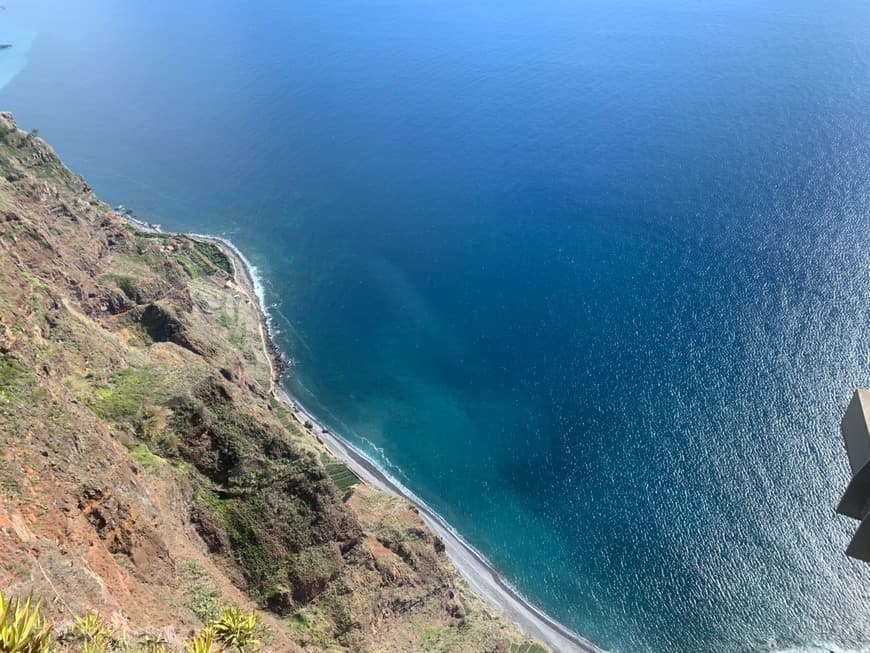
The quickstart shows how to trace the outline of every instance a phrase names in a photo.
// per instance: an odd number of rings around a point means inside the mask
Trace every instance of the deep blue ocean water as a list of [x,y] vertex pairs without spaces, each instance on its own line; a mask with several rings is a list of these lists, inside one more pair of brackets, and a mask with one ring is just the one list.
[[232,239],[259,268],[281,346],[296,363],[285,383],[315,412],[441,513],[525,595],[584,636],[613,651],[654,653],[868,647],[870,640],[870,568],[842,554],[855,525],[833,513],[849,475],[837,428],[853,387],[870,384],[870,7],[861,1],[630,0],[619,4],[600,0],[368,0],[225,2],[8,0],[0,18],[0,41],[15,44],[0,55],[0,101],[28,129],[35,127],[105,200],[126,205],[170,229],[222,234]]

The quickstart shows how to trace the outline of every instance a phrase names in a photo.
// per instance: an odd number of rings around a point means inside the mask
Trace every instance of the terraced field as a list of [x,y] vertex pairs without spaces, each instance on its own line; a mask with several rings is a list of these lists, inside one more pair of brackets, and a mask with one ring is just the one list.
[[361,481],[359,477],[345,465],[325,452],[321,454],[321,460],[330,476],[340,491],[344,492]]

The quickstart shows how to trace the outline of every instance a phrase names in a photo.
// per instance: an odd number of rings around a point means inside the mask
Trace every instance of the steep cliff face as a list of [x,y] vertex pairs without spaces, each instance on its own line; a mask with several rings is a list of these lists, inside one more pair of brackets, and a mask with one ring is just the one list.
[[227,603],[257,610],[268,632],[264,649],[327,651],[511,651],[528,642],[466,589],[411,506],[359,482],[302,429],[270,394],[272,370],[262,339],[257,307],[221,246],[182,236],[141,232],[118,217],[37,138],[17,129],[8,113],[0,117],[0,441],[0,587],[7,593],[40,595],[60,628],[74,614],[94,609],[136,635],[155,632],[173,646]]

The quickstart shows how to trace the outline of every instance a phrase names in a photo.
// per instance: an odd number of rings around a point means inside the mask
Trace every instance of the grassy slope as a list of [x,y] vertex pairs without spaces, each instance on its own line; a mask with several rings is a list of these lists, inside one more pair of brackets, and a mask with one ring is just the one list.
[[467,590],[456,577],[438,544],[406,502],[386,496],[350,477],[315,440],[300,430],[268,394],[271,373],[251,299],[232,282],[232,267],[217,247],[181,236],[144,234],[119,221],[42,141],[17,130],[8,115],[0,117],[0,465],[0,587],[19,593],[35,590],[62,619],[94,607],[135,632],[157,629],[168,639],[185,634],[226,603],[258,607],[271,632],[267,649],[322,651],[525,651],[529,643]]

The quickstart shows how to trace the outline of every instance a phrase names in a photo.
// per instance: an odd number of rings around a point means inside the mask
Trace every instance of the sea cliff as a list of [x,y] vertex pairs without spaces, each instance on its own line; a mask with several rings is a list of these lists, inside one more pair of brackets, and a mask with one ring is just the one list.
[[545,651],[470,589],[447,558],[443,539],[433,534],[411,502],[383,491],[350,469],[274,394],[275,363],[256,298],[238,260],[218,241],[139,229],[98,199],[83,179],[68,170],[43,140],[18,129],[8,113],[0,115],[0,435],[4,449],[0,462],[0,588],[7,597],[37,595],[57,641],[69,650],[78,650],[74,617],[94,610],[111,628],[110,647],[143,650],[150,641],[174,650],[228,605],[255,613],[263,651]]

